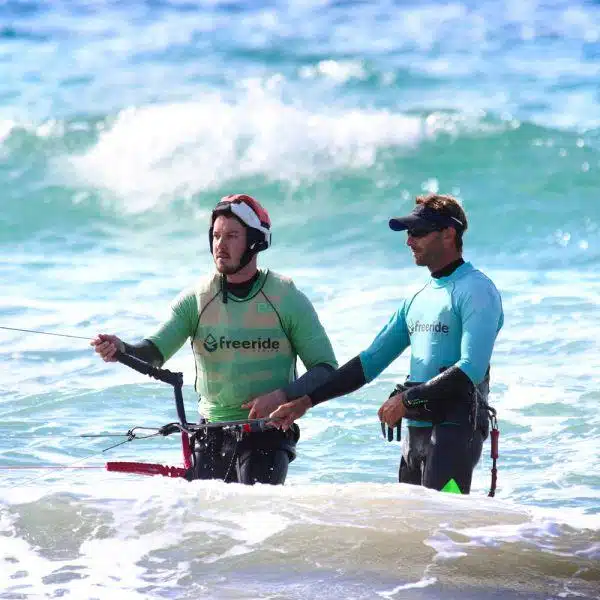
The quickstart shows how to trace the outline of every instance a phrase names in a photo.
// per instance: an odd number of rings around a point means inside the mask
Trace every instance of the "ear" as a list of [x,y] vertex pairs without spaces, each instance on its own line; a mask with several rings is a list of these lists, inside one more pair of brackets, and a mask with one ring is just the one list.
[[267,243],[264,241],[260,241],[253,244],[252,245],[250,249],[255,252],[259,252],[267,249],[268,247]]
[[267,249],[268,245],[261,234],[257,231],[252,229],[246,229],[247,241],[247,245],[250,250],[254,252],[259,252]]
[[455,227],[446,227],[442,232],[442,238],[445,245],[450,246],[455,246],[455,240],[457,233]]

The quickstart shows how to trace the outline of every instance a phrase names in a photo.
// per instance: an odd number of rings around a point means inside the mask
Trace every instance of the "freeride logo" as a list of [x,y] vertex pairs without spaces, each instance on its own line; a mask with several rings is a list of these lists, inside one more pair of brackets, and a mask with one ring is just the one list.
[[419,321],[414,322],[410,322],[408,325],[409,335],[416,333],[423,333],[427,332],[447,334],[449,333],[449,327],[441,322],[423,323]]
[[216,350],[218,345],[216,340],[212,334],[209,334],[205,339],[203,343],[205,349],[209,352],[213,352]]
[[203,345],[206,350],[211,353],[219,349],[240,349],[262,351],[277,351],[280,347],[280,342],[276,340],[272,340],[270,337],[266,338],[259,337],[254,339],[247,339],[241,340],[228,338],[224,336],[220,336],[218,340],[211,334],[208,334],[204,340]]

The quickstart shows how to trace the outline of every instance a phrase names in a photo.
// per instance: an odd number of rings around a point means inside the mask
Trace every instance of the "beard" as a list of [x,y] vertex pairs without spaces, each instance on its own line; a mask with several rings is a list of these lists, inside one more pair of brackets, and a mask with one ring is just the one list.
[[219,273],[225,275],[231,275],[236,273],[236,272],[239,268],[239,264],[234,265],[230,264],[224,264],[214,263],[216,264],[216,268]]
[[234,263],[231,258],[222,259],[224,258],[220,258],[218,259],[214,259],[215,266],[217,270],[220,274],[227,275],[232,275],[236,273],[240,267],[240,261]]
[[414,250],[412,251],[413,259],[414,261],[417,266],[424,266],[427,262],[427,256],[422,252],[416,252],[416,254]]

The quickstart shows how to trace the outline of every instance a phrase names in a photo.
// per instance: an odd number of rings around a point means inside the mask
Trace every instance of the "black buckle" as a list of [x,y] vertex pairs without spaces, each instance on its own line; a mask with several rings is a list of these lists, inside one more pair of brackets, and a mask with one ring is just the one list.
[[171,434],[175,433],[182,430],[181,429],[179,423],[169,423],[159,428],[158,432],[160,435],[167,436]]

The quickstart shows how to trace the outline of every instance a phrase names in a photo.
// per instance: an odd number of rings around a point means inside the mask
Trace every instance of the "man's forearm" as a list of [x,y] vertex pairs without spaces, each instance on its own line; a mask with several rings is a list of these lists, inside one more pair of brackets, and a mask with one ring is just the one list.
[[409,388],[404,394],[404,402],[407,407],[415,406],[423,402],[446,402],[471,399],[474,391],[474,385],[468,376],[458,367],[452,366],[444,371],[440,374],[426,382]]
[[321,385],[327,381],[330,376],[336,370],[331,365],[324,363],[319,363],[310,369],[300,377],[283,388],[283,390],[288,400],[292,400],[305,395],[309,395]]
[[156,367],[161,367],[164,363],[164,359],[161,353],[155,345],[150,341],[145,339],[136,344],[129,344],[124,342],[125,352],[135,357]]
[[365,376],[360,358],[356,356],[330,375],[327,380],[307,395],[309,395],[313,406],[331,399],[348,394],[362,387],[367,382]]

